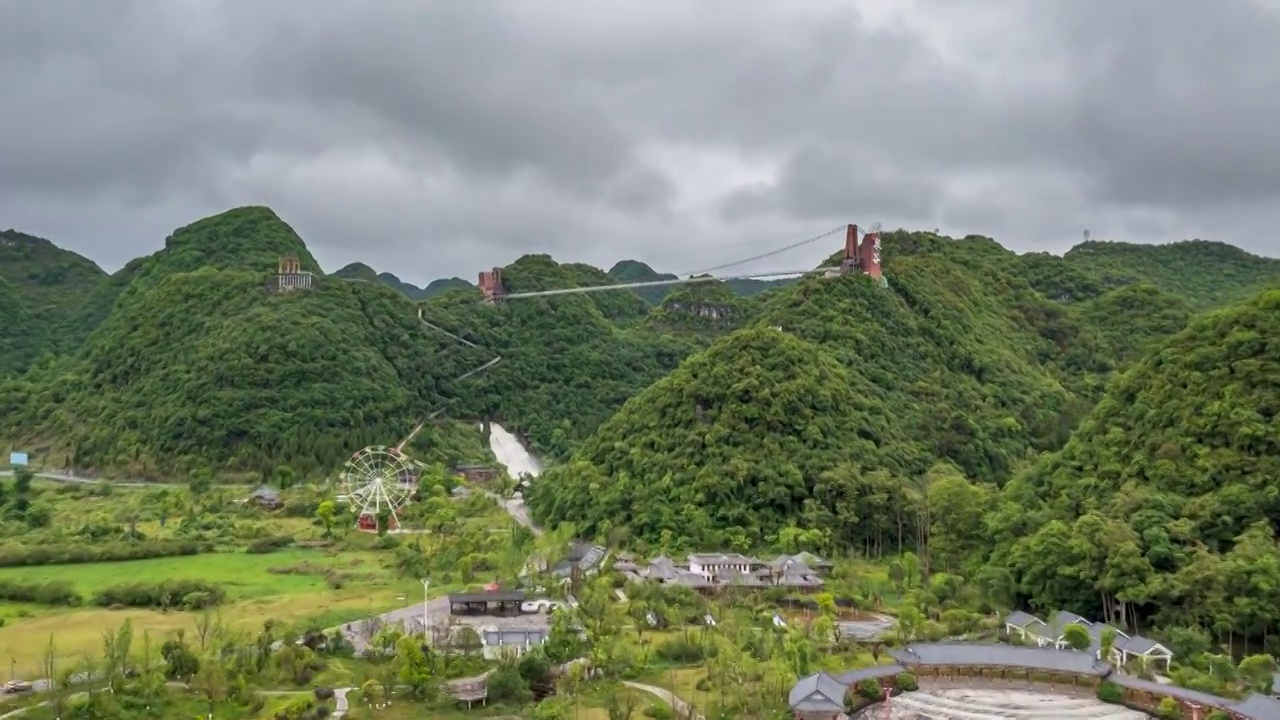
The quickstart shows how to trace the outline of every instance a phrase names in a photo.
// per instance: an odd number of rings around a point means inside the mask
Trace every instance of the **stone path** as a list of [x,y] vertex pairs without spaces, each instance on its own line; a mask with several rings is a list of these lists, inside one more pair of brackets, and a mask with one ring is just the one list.
[[357,689],[350,687],[341,688],[335,689],[335,708],[330,717],[334,720],[341,720],[349,710],[347,694]]
[[706,720],[701,714],[692,713],[689,705],[682,699],[675,695],[671,691],[655,686],[627,681],[623,681],[624,685],[653,695],[670,705],[675,710],[677,718],[691,718],[691,720]]

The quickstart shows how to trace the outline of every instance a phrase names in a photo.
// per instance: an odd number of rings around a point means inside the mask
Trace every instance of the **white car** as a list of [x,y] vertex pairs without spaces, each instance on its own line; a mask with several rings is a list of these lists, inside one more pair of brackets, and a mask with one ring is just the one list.
[[30,682],[18,680],[12,680],[4,683],[2,691],[5,694],[11,694],[31,692],[33,688]]
[[559,602],[549,599],[527,600],[521,604],[521,611],[525,613],[538,613],[549,612],[560,606]]

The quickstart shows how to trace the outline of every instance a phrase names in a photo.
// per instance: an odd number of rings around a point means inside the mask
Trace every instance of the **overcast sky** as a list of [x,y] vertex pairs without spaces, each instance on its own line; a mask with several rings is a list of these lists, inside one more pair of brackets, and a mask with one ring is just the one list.
[[[641,258],[663,271],[685,272],[740,259],[849,222],[991,235],[1009,248],[1063,252],[1089,228],[1094,237],[1147,242],[1202,237],[1280,256],[1280,11],[1275,0],[573,0],[151,0],[0,0],[0,226],[45,236],[114,270],[132,257],[156,251],[172,228],[237,205],[268,204],[297,229],[328,271],[357,259],[415,282],[475,272],[533,251],[607,267],[620,258]],[[840,237],[757,265],[753,269],[808,267],[840,246]]]

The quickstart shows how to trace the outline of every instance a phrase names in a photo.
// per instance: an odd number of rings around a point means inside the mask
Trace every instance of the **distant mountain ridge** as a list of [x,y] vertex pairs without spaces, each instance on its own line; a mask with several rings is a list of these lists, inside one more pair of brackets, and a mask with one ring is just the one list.
[[[0,309],[11,319],[0,349],[0,440],[18,441],[104,468],[260,467],[269,451],[300,464],[339,457],[336,449],[376,437],[388,441],[421,414],[441,409],[456,418],[494,417],[527,434],[535,449],[552,461],[569,459],[619,409],[692,356],[728,336],[763,326],[780,328],[836,357],[854,377],[880,377],[877,407],[897,407],[894,417],[862,432],[881,449],[865,456],[910,473],[942,456],[978,476],[1003,477],[1021,454],[1058,447],[1101,394],[1109,378],[1204,307],[1280,278],[1275,261],[1209,242],[1089,249],[1063,257],[1010,252],[991,239],[898,231],[883,234],[889,289],[820,278],[749,285],[718,281],[526,299],[485,305],[473,284],[460,278],[439,279],[422,288],[358,262],[326,275],[295,231],[269,208],[245,206],[175,229],[160,252],[132,261],[112,276],[45,241],[21,243],[45,254],[1,266]],[[503,268],[503,282],[514,292],[675,279],[637,260],[622,260],[607,270],[530,253]],[[317,280],[312,293],[264,295],[282,255],[296,255]],[[236,403],[244,423],[225,420],[205,450],[196,435],[223,403]],[[384,387],[378,400],[361,378],[331,364],[339,357],[362,364]],[[311,397],[322,415],[363,417],[367,433],[341,420],[321,421],[295,399]],[[496,356],[503,362],[457,386],[452,380]],[[318,434],[287,429],[291,414],[328,429]],[[1219,255],[1231,272],[1212,282],[1202,268]],[[343,392],[329,393],[306,367],[321,369]],[[237,378],[222,395],[206,385],[209,377]],[[75,426],[74,417],[112,418],[92,429]],[[75,298],[53,312],[45,299]],[[31,278],[57,277],[51,291]],[[57,323],[77,331],[48,336]],[[49,415],[47,397],[63,398]],[[473,348],[432,328],[466,339]],[[169,406],[184,397],[186,409]]]

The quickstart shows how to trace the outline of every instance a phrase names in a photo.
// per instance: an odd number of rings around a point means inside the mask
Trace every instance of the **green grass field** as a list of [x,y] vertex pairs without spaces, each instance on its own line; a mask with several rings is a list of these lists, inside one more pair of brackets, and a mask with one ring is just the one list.
[[[229,601],[216,610],[228,625],[257,628],[266,620],[313,620],[322,625],[334,625],[400,606],[420,597],[421,588],[415,580],[398,579],[381,563],[389,555],[368,551],[333,552],[305,549],[291,549],[269,554],[225,553],[121,562],[0,569],[0,579],[36,582],[65,579],[87,596],[104,587],[125,582],[154,582],[160,579],[200,579],[227,587]],[[11,661],[21,677],[37,677],[41,660],[52,636],[63,663],[75,663],[83,656],[100,652],[102,631],[131,620],[138,638],[147,631],[157,643],[177,629],[193,629],[197,617],[195,613],[138,609],[114,610],[96,607],[56,608],[0,603],[0,615],[6,622],[0,629],[0,662]],[[331,588],[322,573],[328,568],[344,576],[345,584],[339,589]],[[309,571],[286,573],[271,571],[288,568]]]
[[[160,580],[201,580],[223,586],[231,599],[238,600],[316,591],[327,587],[321,570],[327,568],[347,576],[351,581],[371,582],[389,578],[389,573],[381,567],[379,555],[373,552],[351,552],[328,554],[323,551],[306,549],[287,549],[267,554],[232,552],[120,562],[9,568],[0,568],[0,580],[32,583],[55,581],[68,581],[87,597],[108,586],[131,582],[156,582]],[[311,574],[271,572],[291,568],[302,569],[313,566],[317,571]]]

